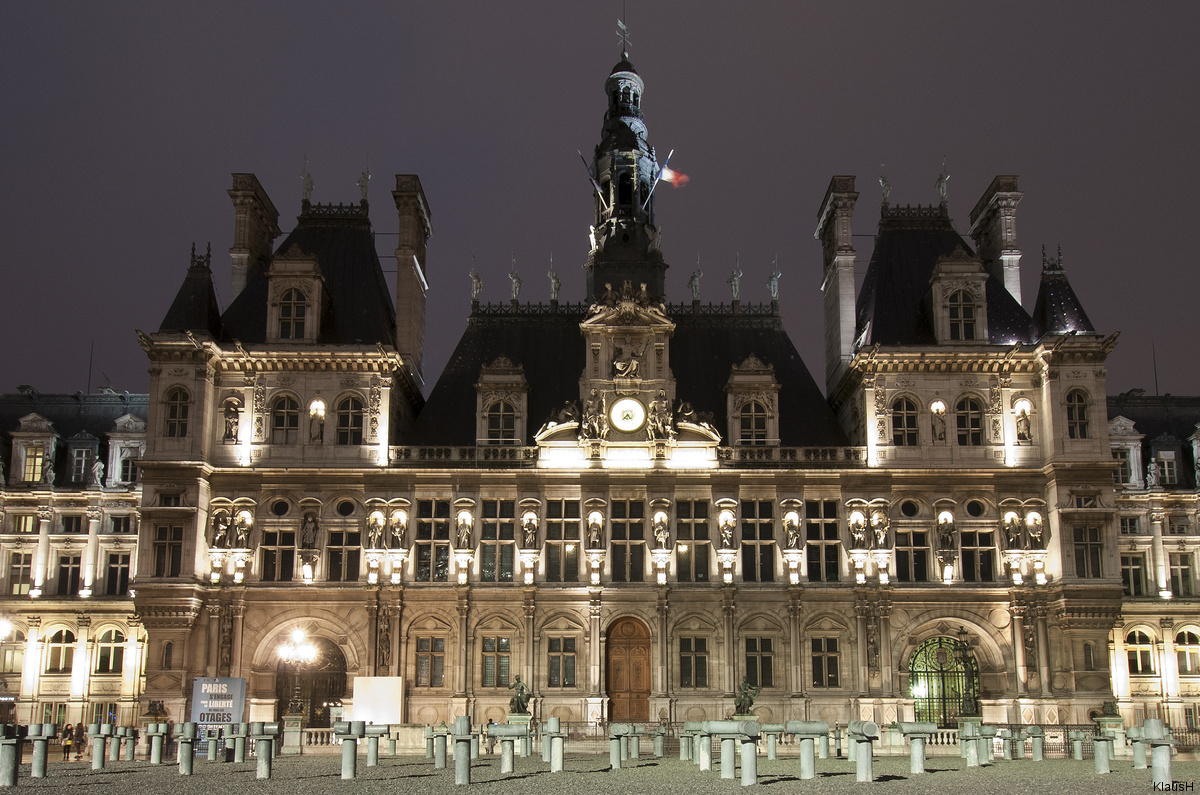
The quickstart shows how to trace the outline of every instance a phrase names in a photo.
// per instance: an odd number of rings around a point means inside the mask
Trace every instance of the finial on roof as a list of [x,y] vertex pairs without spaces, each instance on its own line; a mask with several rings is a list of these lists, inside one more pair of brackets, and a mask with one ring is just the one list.
[[1046,248],[1043,243],[1042,249],[1043,273],[1063,273],[1063,261],[1061,245],[1058,246],[1056,257],[1049,257],[1046,252]]
[[879,180],[882,194],[882,203],[886,205],[889,201],[890,194],[892,187],[886,176],[885,165],[881,163],[881,168]]
[[361,200],[365,203],[368,199],[368,187],[371,176],[368,163],[366,168],[360,175],[356,183],[360,190],[361,196]]
[[947,205],[947,185],[950,175],[947,173],[945,157],[944,156],[941,171],[936,182],[936,186],[940,199],[940,204]]
[[313,186],[313,180],[308,168],[308,159],[305,153],[303,167],[300,175],[302,180],[302,201],[307,203],[311,201]]
[[205,255],[201,256],[197,256],[195,242],[192,241],[189,268],[209,268],[211,263],[211,242],[208,243]]

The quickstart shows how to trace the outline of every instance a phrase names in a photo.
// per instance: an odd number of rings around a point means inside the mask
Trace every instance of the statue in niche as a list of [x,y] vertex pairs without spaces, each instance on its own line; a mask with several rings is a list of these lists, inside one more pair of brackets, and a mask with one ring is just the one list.
[[390,522],[391,547],[395,549],[402,549],[405,545],[406,521],[398,517],[393,517]]
[[231,524],[229,514],[224,511],[220,511],[213,515],[212,524],[212,537],[211,546],[215,548],[227,548],[229,540],[229,531]]
[[600,516],[589,517],[587,532],[587,541],[589,549],[598,549],[602,548],[603,540],[603,520]]
[[241,549],[249,549],[250,518],[248,513],[244,511],[238,514],[234,521],[233,529],[234,535],[234,548]]
[[224,432],[223,441],[230,443],[235,443],[238,441],[240,418],[240,408],[234,400],[226,403],[224,411],[224,424],[225,428]]
[[956,546],[954,522],[949,518],[940,520],[937,527],[938,537],[937,554],[939,562],[943,568],[954,561]]
[[1028,539],[1028,548],[1035,550],[1041,550],[1045,548],[1044,528],[1041,519],[1027,523]]
[[316,547],[318,531],[318,523],[315,514],[309,513],[304,516],[301,528],[301,546],[305,549],[312,549]]
[[310,443],[318,444],[323,443],[323,436],[325,420],[324,411],[319,412],[310,413]]
[[1003,527],[1005,535],[1008,549],[1020,549],[1024,546],[1022,542],[1022,532],[1020,520],[1016,515],[1012,515],[1004,520]]
[[[105,466],[103,462],[97,458],[92,465],[91,470],[91,485],[94,487],[101,487],[103,484]],[[0,475],[0,480],[2,480],[2,475]]]
[[471,544],[471,520],[470,515],[461,511],[457,521],[457,548],[462,549],[470,548]]
[[1016,418],[1016,433],[1018,442],[1031,442],[1031,422],[1028,412],[1020,412]]
[[744,677],[739,685],[737,693],[735,697],[735,715],[747,715],[749,714],[755,700],[762,690],[759,687],[750,685],[747,679]]
[[946,437],[946,427],[944,413],[934,413],[932,416],[932,428],[935,441],[944,442]]
[[872,514],[871,523],[872,527],[874,544],[876,549],[885,549],[889,548],[888,541],[889,521],[885,513],[881,511],[877,511]]
[[721,548],[729,549],[733,547],[733,533],[735,522],[730,513],[727,519],[719,522],[719,529]]
[[800,527],[799,522],[791,522],[785,520],[786,545],[788,549],[799,549],[800,545]]
[[692,273],[687,284],[691,292],[693,301],[700,301],[700,289],[701,279],[703,275],[703,271],[697,267]]
[[377,665],[384,668],[390,667],[391,653],[390,630],[390,612],[385,605],[380,611],[377,621]]
[[653,534],[658,544],[659,548],[668,548],[670,541],[670,536],[668,522],[664,512],[655,518],[653,525]]
[[864,550],[867,549],[867,545],[866,526],[865,522],[859,521],[849,523],[849,529],[852,536],[852,549]]
[[367,519],[368,528],[367,526],[368,549],[379,549],[383,547],[383,540],[385,520],[381,514],[374,514]]
[[516,691],[510,700],[510,714],[528,714],[528,705],[532,694],[528,686],[521,680],[520,675],[516,675],[513,682],[507,688]]
[[537,546],[537,533],[538,525],[536,515],[530,513],[523,518],[522,528],[523,532],[523,544],[526,549],[531,549]]
[[649,342],[644,343],[640,351],[635,348],[629,338],[625,338],[623,345],[616,348],[616,355],[613,364],[617,376],[629,378],[640,378],[641,359],[644,355]]
[[480,273],[473,267],[468,274],[472,284],[471,293],[471,297],[473,301],[477,301],[482,290],[483,283]]

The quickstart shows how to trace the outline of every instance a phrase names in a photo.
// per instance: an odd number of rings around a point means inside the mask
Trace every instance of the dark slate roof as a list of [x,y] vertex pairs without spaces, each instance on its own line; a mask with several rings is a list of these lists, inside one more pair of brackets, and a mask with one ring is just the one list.
[[209,254],[198,258],[193,248],[191,262],[183,282],[172,304],[160,325],[159,332],[180,332],[185,331],[206,332],[214,338],[219,338],[221,328],[220,311],[213,286]]
[[1121,415],[1134,422],[1135,430],[1143,435],[1143,462],[1149,461],[1151,445],[1163,435],[1173,437],[1181,443],[1182,460],[1177,467],[1180,488],[1196,488],[1196,469],[1190,437],[1197,433],[1197,426],[1200,422],[1200,397],[1164,395],[1160,396],[1149,396],[1138,390],[1107,397],[1107,412],[1109,421]]
[[107,453],[107,437],[119,417],[131,413],[144,421],[148,416],[148,394],[117,393],[83,394],[41,394],[31,389],[20,393],[0,394],[0,458],[4,463],[5,473],[11,473],[11,455],[12,433],[20,430],[20,419],[35,412],[51,422],[60,442],[56,447],[55,473],[57,482],[65,483],[69,476],[68,447],[61,442],[72,438],[79,440],[90,436],[99,441],[99,454],[103,460]]
[[[295,228],[277,248],[277,254],[289,251],[295,244],[304,254],[316,257],[324,280],[325,301],[322,310],[321,334],[317,342],[323,344],[394,344],[395,310],[376,250],[365,201],[358,205],[311,205],[305,202]],[[267,273],[261,268],[255,267],[248,273],[245,287],[222,315],[223,339],[254,343],[266,342],[267,292]]]
[[611,74],[615,74],[621,72],[627,72],[635,74],[638,74],[632,63],[628,60],[628,56],[624,53],[622,53],[622,59],[613,68]]
[[1047,259],[1043,253],[1043,268],[1039,290],[1032,318],[1031,340],[1035,341],[1047,333],[1094,332],[1094,328],[1072,288],[1062,267],[1061,257]]
[[[421,412],[411,438],[400,442],[417,445],[473,445],[475,441],[476,384],[482,368],[502,355],[523,367],[530,388],[527,444],[533,444],[533,434],[567,401],[579,401],[579,381],[586,363],[585,347],[579,325],[585,315],[584,305],[563,305],[558,311],[526,304],[513,311],[509,305],[486,306],[471,315],[467,328]],[[678,399],[689,402],[697,413],[711,413],[713,425],[727,441],[725,384],[734,364],[740,364],[752,354],[771,366],[780,385],[780,442],[787,446],[840,446],[848,443],[822,394],[777,317],[763,314],[757,316],[733,315],[729,307],[701,306],[702,314],[691,314],[691,305],[670,315],[677,328],[670,342],[670,358]]]
[[[929,305],[930,281],[939,258],[951,255],[957,248],[973,255],[972,247],[955,230],[944,207],[886,207],[880,221],[872,257],[860,291],[856,309],[856,336],[861,336],[869,323],[870,329],[862,344],[905,345],[934,345],[936,341]],[[996,276],[989,274],[985,283],[990,341],[996,345],[1028,340],[1030,318]]]

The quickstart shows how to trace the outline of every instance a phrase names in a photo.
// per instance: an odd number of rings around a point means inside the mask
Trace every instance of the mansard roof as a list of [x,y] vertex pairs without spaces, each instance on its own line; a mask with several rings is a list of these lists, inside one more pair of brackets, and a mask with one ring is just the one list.
[[213,285],[210,266],[211,252],[198,257],[193,246],[190,264],[184,280],[172,304],[160,325],[159,332],[206,332],[214,338],[220,338],[221,324],[220,312]]
[[1094,328],[1071,286],[1063,269],[1061,251],[1056,258],[1047,258],[1043,248],[1043,268],[1039,290],[1032,319],[1032,342],[1049,333],[1094,332]]
[[[277,248],[276,253],[290,252],[295,245],[302,254],[316,257],[324,283],[325,298],[318,344],[351,345],[394,344],[395,310],[376,250],[366,200],[357,205],[318,205],[304,202],[296,226]],[[267,270],[255,266],[248,274],[245,287],[221,316],[224,339],[252,343],[265,343],[267,334],[268,282]]]
[[[867,346],[877,343],[885,345],[933,345],[937,343],[928,300],[930,281],[939,258],[950,256],[959,248],[973,257],[973,249],[955,229],[945,206],[884,206],[872,256],[856,305],[856,336]],[[989,337],[994,345],[1029,340],[1030,317],[995,276],[989,273],[985,282]]]
[[1143,435],[1142,444],[1145,454],[1142,461],[1148,461],[1152,445],[1162,437],[1172,437],[1181,442],[1182,460],[1177,468],[1179,486],[1196,488],[1196,463],[1193,459],[1193,449],[1189,439],[1200,432],[1200,396],[1146,395],[1143,390],[1132,390],[1125,393],[1107,397],[1108,418],[1125,417],[1133,422],[1136,432]]
[[[526,444],[532,444],[533,433],[568,401],[578,402],[587,353],[579,326],[588,311],[585,304],[565,304],[556,306],[503,304],[478,307],[470,316],[468,326],[419,415],[411,438],[403,442],[418,445],[475,445],[476,384],[482,367],[502,355],[522,367],[529,387]],[[697,414],[712,414],[712,423],[724,440],[729,440],[724,385],[732,368],[753,355],[771,367],[779,384],[780,442],[786,446],[840,446],[848,443],[824,397],[800,357],[778,318],[768,306],[740,305],[738,315],[727,305],[667,306],[667,316],[677,325],[670,341],[671,370],[676,380],[676,398],[690,403]]]

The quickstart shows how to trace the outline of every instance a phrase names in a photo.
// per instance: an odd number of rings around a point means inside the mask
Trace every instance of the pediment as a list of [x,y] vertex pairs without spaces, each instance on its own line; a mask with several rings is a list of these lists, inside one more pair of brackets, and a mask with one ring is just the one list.
[[610,305],[596,303],[592,306],[588,317],[580,323],[580,327],[585,333],[589,330],[617,326],[625,327],[632,326],[673,330],[675,324],[667,317],[661,305],[644,304],[632,299],[621,299]]
[[19,419],[19,429],[21,432],[34,433],[54,433],[53,423],[48,419],[37,413],[31,413]]
[[1135,423],[1131,420],[1123,416],[1118,416],[1109,421],[1109,436],[1132,436],[1139,435],[1135,427]]
[[132,414],[125,414],[120,417],[114,422],[113,431],[121,433],[145,433],[146,429],[146,421],[143,419]]

